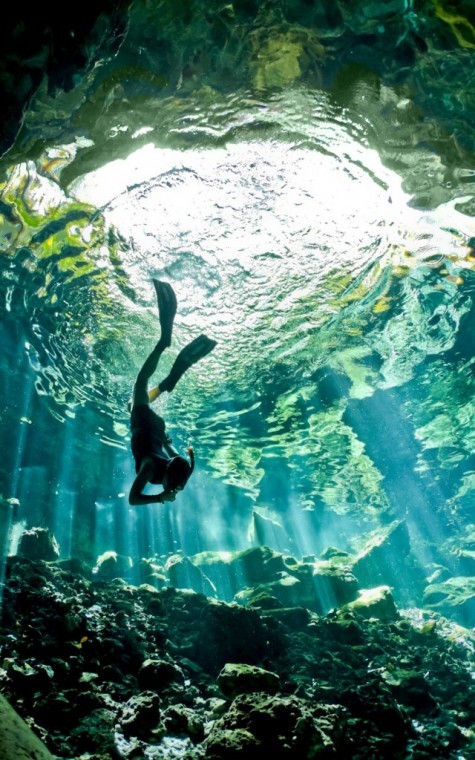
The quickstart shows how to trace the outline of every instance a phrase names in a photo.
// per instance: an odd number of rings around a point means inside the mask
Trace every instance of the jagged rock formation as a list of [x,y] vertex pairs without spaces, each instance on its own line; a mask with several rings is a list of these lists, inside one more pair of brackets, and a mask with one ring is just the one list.
[[473,641],[470,632],[435,615],[397,611],[388,588],[365,592],[357,600],[321,616],[301,606],[282,606],[277,599],[263,594],[248,607],[207,598],[195,592],[168,587],[159,590],[147,584],[133,586],[120,579],[107,581],[91,580],[65,569],[60,563],[15,557],[8,560],[0,632],[2,659],[0,682],[3,693],[57,758],[104,760],[138,757],[228,760],[236,757],[257,758],[268,753],[277,759],[347,757],[355,758],[456,757],[470,752],[474,745]]

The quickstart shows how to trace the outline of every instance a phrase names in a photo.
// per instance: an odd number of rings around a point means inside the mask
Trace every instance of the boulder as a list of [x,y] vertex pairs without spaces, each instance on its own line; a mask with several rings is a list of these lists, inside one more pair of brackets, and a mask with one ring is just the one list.
[[218,684],[222,692],[227,698],[232,699],[239,694],[244,694],[254,692],[264,692],[268,694],[276,694],[280,688],[280,681],[279,676],[272,672],[262,668],[246,664],[232,663],[227,663],[218,675]]
[[175,704],[169,706],[163,716],[163,723],[168,733],[175,735],[187,736],[194,742],[199,742],[203,741],[205,733],[203,721],[195,710],[189,708],[181,704]]
[[432,583],[427,586],[424,593],[424,601],[431,608],[449,617],[457,617],[466,627],[473,627],[475,624],[475,577],[455,576],[442,581],[443,582]]
[[143,692],[142,694],[132,696],[123,706],[119,718],[119,724],[125,736],[132,736],[147,740],[147,739],[156,740],[160,738],[160,720],[161,716],[160,705],[160,700],[157,694],[152,692]]
[[53,756],[48,750],[41,740],[36,736],[27,724],[16,712],[2,695],[0,695],[0,757],[4,760],[54,760]]
[[109,581],[114,579],[128,577],[132,568],[132,559],[128,556],[120,555],[114,551],[107,551],[98,557],[96,566],[94,570],[96,580],[105,581]]
[[218,597],[227,601],[232,601],[234,595],[245,588],[257,584],[277,580],[281,574],[287,571],[286,560],[283,555],[265,546],[260,546],[237,552],[205,552],[192,556],[191,560],[195,566],[200,568],[216,588]]
[[[297,758],[313,758],[334,756],[336,751],[333,741],[324,729],[328,729],[332,724],[326,710],[324,723],[320,724],[320,718],[317,705],[313,708],[295,696],[271,696],[260,693],[237,696],[226,714],[215,722],[206,743],[206,757],[219,758],[243,757],[255,759],[262,757],[275,757],[283,760]],[[342,708],[337,707],[338,721],[334,720],[333,725],[339,724],[341,730],[345,722]],[[236,754],[236,747],[242,750],[244,754]],[[233,752],[228,751],[233,746]]]
[[171,684],[184,685],[184,674],[180,667],[171,662],[161,659],[146,659],[141,666],[137,676],[140,689],[145,690],[150,690],[156,692],[160,692]]
[[360,591],[358,599],[346,605],[346,609],[353,612],[358,616],[365,618],[376,618],[380,620],[389,621],[397,620],[399,616],[390,588],[386,585],[371,589],[365,589]]
[[330,610],[356,599],[358,592],[358,582],[355,576],[347,567],[340,563],[333,560],[315,562],[313,568],[313,582],[317,604],[317,612],[325,614]]
[[167,560],[165,567],[165,572],[169,579],[171,585],[176,588],[187,589],[191,589],[197,593],[201,593],[209,596],[216,597],[216,589],[214,585],[201,569],[194,564],[189,558],[178,555],[174,555]]
[[60,555],[60,549],[55,537],[48,528],[35,527],[28,530],[24,531],[20,538],[17,555],[33,560],[56,561]]

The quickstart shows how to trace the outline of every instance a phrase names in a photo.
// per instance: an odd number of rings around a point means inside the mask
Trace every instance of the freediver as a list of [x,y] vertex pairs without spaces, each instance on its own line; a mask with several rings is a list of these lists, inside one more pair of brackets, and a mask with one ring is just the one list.
[[[202,334],[182,349],[176,358],[168,376],[157,386],[148,391],[148,382],[155,372],[163,351],[171,345],[173,323],[177,307],[177,300],[173,289],[169,283],[154,279],[153,281],[157,296],[161,334],[160,339],[139,372],[134,386],[130,420],[131,436],[131,447],[135,462],[136,477],[130,489],[129,502],[133,506],[174,501],[177,492],[183,490],[194,468],[194,453],[192,447],[188,448],[189,460],[179,455],[166,431],[165,421],[151,409],[150,404],[164,392],[171,392],[186,370],[213,350],[217,342]],[[157,494],[143,494],[143,488],[149,483],[163,485],[163,491]]]

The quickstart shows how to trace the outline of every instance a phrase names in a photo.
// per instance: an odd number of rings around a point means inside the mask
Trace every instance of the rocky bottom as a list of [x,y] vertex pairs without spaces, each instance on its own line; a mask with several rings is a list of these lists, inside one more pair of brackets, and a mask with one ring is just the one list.
[[0,634],[1,656],[0,687],[3,694],[57,758],[101,760],[120,758],[207,758],[215,760],[263,758],[305,760],[315,758],[393,758],[475,758],[474,634],[436,614],[412,610],[398,611],[387,587],[364,592],[357,601],[320,615],[302,606],[282,607],[273,596],[260,594],[247,606],[219,601],[197,592],[143,584],[136,587],[119,578],[101,582],[81,574],[72,563],[10,557],[7,563]]

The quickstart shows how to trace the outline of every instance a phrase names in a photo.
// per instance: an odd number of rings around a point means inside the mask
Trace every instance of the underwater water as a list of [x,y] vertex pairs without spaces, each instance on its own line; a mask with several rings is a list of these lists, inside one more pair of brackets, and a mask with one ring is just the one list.
[[[59,544],[59,559],[83,561],[102,582],[118,578],[159,588],[191,588],[219,601],[249,603],[248,587],[282,579],[300,564],[320,572],[351,573],[340,588],[325,581],[293,599],[271,587],[283,607],[299,604],[322,616],[355,598],[360,590],[387,585],[395,601],[422,625],[434,613],[464,628],[467,641],[475,620],[475,461],[474,442],[475,148],[474,21],[463,3],[356,3],[236,3],[203,11],[200,4],[136,3],[130,6],[127,30],[116,55],[101,58],[66,91],[49,92],[43,83],[28,105],[15,142],[2,159],[0,214],[1,476],[3,577],[26,529],[47,528]],[[135,474],[131,453],[128,404],[136,374],[160,335],[152,278],[171,282],[179,300],[172,345],[161,359],[156,379],[165,377],[177,352],[202,331],[218,342],[214,351],[187,372],[175,389],[154,404],[180,452],[194,446],[197,467],[186,488],[172,504],[131,507],[127,499]],[[234,557],[257,547],[287,561],[270,578],[267,564],[229,569]],[[346,747],[341,757],[361,756]]]

